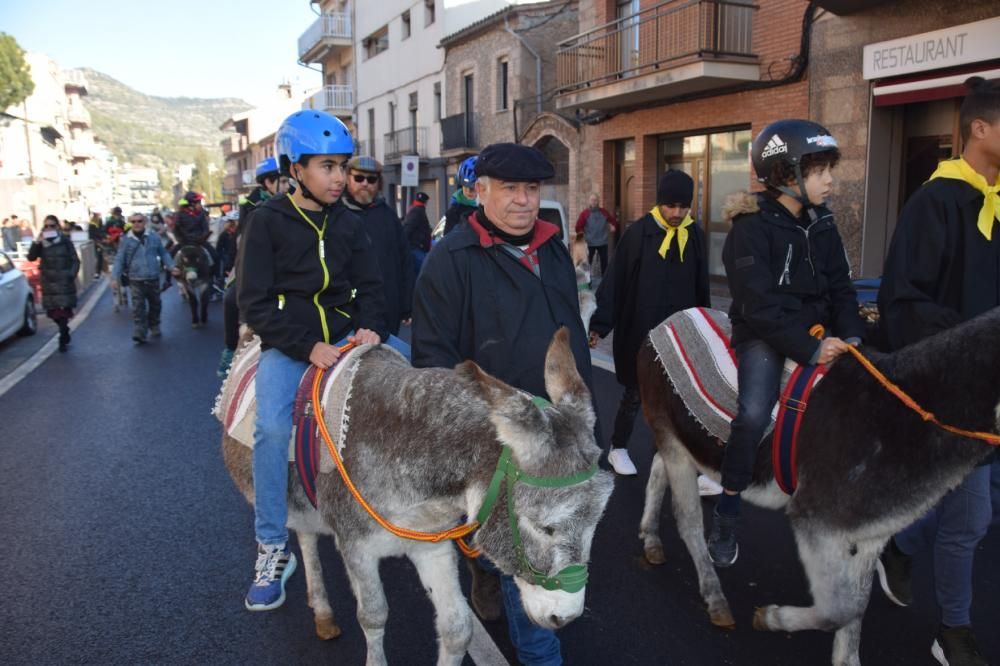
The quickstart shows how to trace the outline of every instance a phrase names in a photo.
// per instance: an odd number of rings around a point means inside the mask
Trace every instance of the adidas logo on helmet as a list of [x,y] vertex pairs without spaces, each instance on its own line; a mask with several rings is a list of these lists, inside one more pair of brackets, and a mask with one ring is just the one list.
[[775,134],[768,142],[762,152],[761,157],[766,158],[776,155],[786,153],[788,152],[788,145],[781,139],[779,135]]

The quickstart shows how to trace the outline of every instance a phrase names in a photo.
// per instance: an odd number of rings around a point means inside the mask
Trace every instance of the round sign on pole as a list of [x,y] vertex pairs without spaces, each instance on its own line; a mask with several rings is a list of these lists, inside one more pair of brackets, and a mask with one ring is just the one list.
[[419,183],[419,156],[402,156],[401,161],[401,185],[405,187],[417,187]]

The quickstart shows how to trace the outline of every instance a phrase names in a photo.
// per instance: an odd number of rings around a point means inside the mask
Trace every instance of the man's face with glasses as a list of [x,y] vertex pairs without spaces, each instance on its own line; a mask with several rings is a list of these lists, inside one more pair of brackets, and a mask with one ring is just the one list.
[[348,177],[347,185],[349,193],[356,202],[362,205],[368,205],[372,203],[378,191],[380,175],[367,172],[356,171],[352,170]]

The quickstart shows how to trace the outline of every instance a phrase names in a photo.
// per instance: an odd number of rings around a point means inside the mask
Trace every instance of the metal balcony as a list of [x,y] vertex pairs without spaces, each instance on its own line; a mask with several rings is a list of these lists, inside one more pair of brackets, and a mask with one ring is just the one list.
[[69,106],[67,113],[67,119],[71,125],[81,125],[86,127],[90,127],[92,123],[91,114],[82,105],[74,104]]
[[442,152],[453,151],[467,151],[478,152],[477,121],[476,113],[462,113],[443,118],[441,122],[442,141],[441,148]]
[[427,127],[410,127],[384,134],[384,153],[386,161],[397,159],[405,155],[418,155],[422,157],[427,157]]
[[311,63],[322,62],[333,48],[353,48],[351,19],[350,12],[328,12],[321,15],[300,37],[298,41],[299,60],[304,63]]
[[753,17],[758,7],[747,0],[669,0],[576,36],[560,44],[557,54],[557,88],[560,95],[556,103],[559,109],[582,108],[607,109],[667,99],[675,96],[718,89],[760,78],[759,63],[753,47]]
[[87,93],[87,81],[84,75],[80,72],[76,70],[66,70],[64,73],[64,84],[66,88],[77,88],[81,94],[86,95]]
[[343,117],[349,117],[353,115],[354,101],[354,93],[353,86],[347,85],[327,85],[309,98],[303,103],[303,108],[323,110],[336,116]]

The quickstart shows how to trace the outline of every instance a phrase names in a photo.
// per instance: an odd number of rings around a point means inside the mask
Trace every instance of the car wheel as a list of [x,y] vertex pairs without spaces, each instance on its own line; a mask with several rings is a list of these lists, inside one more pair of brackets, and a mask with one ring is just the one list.
[[24,312],[24,322],[22,328],[18,331],[18,335],[23,336],[29,336],[34,335],[37,331],[37,316],[36,314],[33,300],[29,297],[26,302]]

